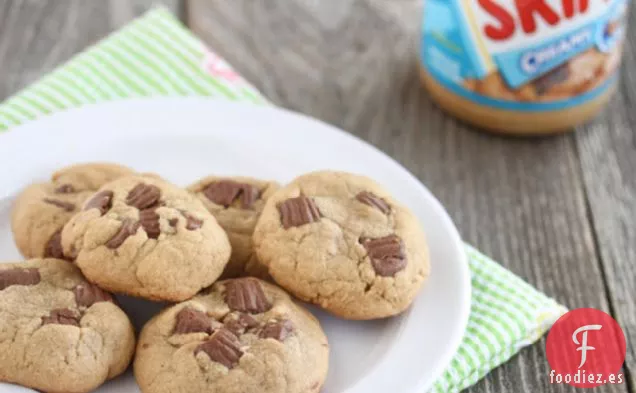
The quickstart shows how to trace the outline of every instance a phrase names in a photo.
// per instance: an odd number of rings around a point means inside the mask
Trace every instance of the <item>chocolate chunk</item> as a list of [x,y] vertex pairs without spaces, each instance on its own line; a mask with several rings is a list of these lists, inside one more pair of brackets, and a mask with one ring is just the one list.
[[139,183],[131,190],[127,196],[126,203],[131,206],[133,206],[141,210],[146,209],[153,206],[158,202],[161,195],[161,191],[157,186],[144,184],[145,183]]
[[181,211],[181,213],[186,220],[186,229],[191,230],[195,230],[199,228],[203,225],[203,220],[197,218],[185,211]]
[[122,223],[120,228],[118,232],[105,244],[107,248],[116,249],[124,243],[127,238],[135,234],[140,226],[140,223],[129,219],[125,219]]
[[76,302],[78,306],[83,307],[89,307],[96,303],[101,302],[113,302],[113,298],[110,293],[105,291],[93,284],[87,282],[77,285],[73,290]]
[[258,326],[258,321],[248,314],[242,313],[236,314],[230,314],[225,318],[224,323],[224,327],[229,330],[233,333],[238,336],[244,333],[248,329]]
[[56,193],[61,194],[65,194],[74,193],[75,191],[74,187],[70,184],[62,184],[53,191]]
[[291,198],[279,204],[278,208],[281,218],[282,225],[286,229],[293,227],[297,227],[306,224],[318,221],[321,217],[321,213],[313,200],[304,196],[300,196],[295,198]]
[[283,321],[268,322],[262,329],[259,334],[259,337],[264,338],[272,338],[279,341],[283,341],[294,331],[294,327],[290,320],[281,320]]
[[113,192],[108,190],[104,190],[94,194],[92,198],[86,202],[84,206],[84,210],[89,210],[95,208],[100,210],[101,215],[103,215],[111,208],[112,204]]
[[241,278],[227,281],[225,284],[225,300],[231,310],[251,313],[256,314],[269,310],[272,306],[266,297],[261,285],[256,279],[250,278]]
[[238,198],[240,198],[241,204],[241,208],[248,209],[252,207],[256,200],[258,200],[260,196],[260,190],[255,186],[250,184],[237,182],[229,180],[223,180],[212,183],[203,190],[204,195],[211,201],[216,204],[221,205],[227,208]]
[[75,205],[71,203],[66,202],[48,198],[44,198],[43,200],[44,202],[55,206],[64,210],[68,212],[73,212],[71,211],[75,210]]
[[202,351],[206,353],[212,361],[218,362],[230,369],[234,367],[239,361],[243,353],[240,349],[240,343],[237,337],[233,333],[226,329],[221,328],[214,333],[208,340],[198,346],[195,350],[195,354]]
[[542,95],[546,93],[553,86],[566,81],[570,75],[569,63],[565,63],[552,70],[538,78],[534,80],[533,84],[536,88],[537,94]]
[[55,324],[79,326],[79,318],[76,313],[69,309],[66,308],[62,309],[55,309],[50,312],[49,316],[45,317],[42,317],[42,325],[51,324]]
[[12,269],[0,270],[0,291],[10,286],[15,285],[37,285],[40,281],[40,274],[37,268],[10,268]]
[[156,210],[151,208],[140,211],[140,223],[142,227],[147,234],[149,238],[153,239],[157,239],[161,232],[159,219],[159,215],[155,211]]
[[385,200],[370,192],[366,191],[363,191],[356,195],[356,199],[362,203],[376,208],[382,212],[382,213],[386,214],[390,212],[390,207]]
[[241,208],[246,209],[250,209],[254,204],[260,197],[260,191],[257,187],[250,184],[242,184],[242,191],[240,196],[241,204]]
[[45,250],[44,257],[49,258],[65,259],[61,242],[61,229],[55,233],[53,235],[49,240],[46,246]]
[[203,332],[211,334],[213,330],[210,318],[203,312],[192,308],[184,308],[176,315],[176,322],[174,327],[173,334],[183,334],[199,332]]
[[168,222],[171,227],[176,227],[178,223],[178,218],[171,218],[173,219],[169,219]]
[[245,332],[245,327],[237,320],[232,319],[224,323],[224,328],[230,331],[237,336],[239,336]]
[[206,187],[203,191],[204,194],[208,199],[216,204],[221,205],[227,207],[239,196],[240,191],[240,187],[237,182],[229,181],[218,181],[220,182],[215,182]]
[[390,235],[385,237],[374,239],[368,239],[361,241],[367,251],[373,267],[377,274],[384,277],[393,276],[398,272],[402,270],[406,267],[406,257],[402,240],[397,235]]

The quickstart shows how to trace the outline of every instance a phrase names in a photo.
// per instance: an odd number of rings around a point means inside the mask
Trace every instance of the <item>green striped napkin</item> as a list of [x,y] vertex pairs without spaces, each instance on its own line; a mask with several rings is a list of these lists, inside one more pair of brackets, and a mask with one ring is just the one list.
[[[246,101],[267,105],[268,101],[221,58],[209,50],[164,9],[157,9],[110,36],[92,48],[82,53],[44,78],[8,100],[0,106],[0,133],[12,127],[53,112],[92,103],[135,97],[162,96],[208,96],[237,101]],[[454,359],[431,392],[457,392],[475,383],[491,370],[506,361],[522,348],[538,340],[566,309],[470,246],[466,245],[472,276],[472,308],[465,337]]]

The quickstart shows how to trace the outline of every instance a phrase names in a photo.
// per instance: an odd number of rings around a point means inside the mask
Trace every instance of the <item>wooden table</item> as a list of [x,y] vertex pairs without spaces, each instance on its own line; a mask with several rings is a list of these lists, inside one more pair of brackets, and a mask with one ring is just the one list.
[[[620,90],[603,116],[573,134],[538,139],[507,139],[478,132],[441,113],[418,84],[416,58],[421,2],[414,0],[171,0],[163,2],[203,39],[276,104],[311,115],[334,124],[366,140],[393,156],[427,185],[447,207],[467,242],[472,243],[544,292],[570,307],[597,307],[612,313],[619,321],[628,337],[627,384],[601,387],[598,392],[636,392],[636,148],[636,39],[628,43]],[[0,0],[0,100],[14,93],[86,47],[151,7],[151,0],[42,0],[22,1]],[[577,389],[548,384],[548,371],[543,342],[526,349],[473,388],[470,392],[573,392]],[[636,24],[629,34],[636,37]]]

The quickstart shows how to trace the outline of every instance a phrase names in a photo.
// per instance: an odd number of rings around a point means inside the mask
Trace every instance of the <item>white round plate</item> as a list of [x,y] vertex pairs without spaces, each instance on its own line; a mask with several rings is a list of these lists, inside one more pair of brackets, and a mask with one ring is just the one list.
[[[180,185],[186,185],[207,174],[248,175],[286,182],[305,172],[321,169],[335,169],[368,175],[390,190],[398,200],[410,207],[419,218],[428,237],[432,264],[431,277],[410,309],[399,317],[371,322],[350,322],[333,317],[311,308],[324,325],[332,349],[329,374],[323,393],[425,393],[441,374],[458,348],[468,320],[470,301],[470,278],[466,257],[458,232],[442,206],[422,184],[401,166],[380,151],[340,130],[311,118],[272,107],[260,107],[201,98],[158,99],[122,101],[91,106],[52,115],[16,128],[0,137],[0,260],[19,260],[19,254],[13,243],[10,227],[10,209],[13,199],[22,187],[34,181],[47,179],[55,169],[73,163],[91,161],[114,161],[128,165],[140,171],[155,172]],[[123,299],[124,306],[138,326],[157,309],[156,305],[140,300]],[[133,376],[129,373],[99,388],[99,392],[138,392]],[[0,385],[0,392],[20,392],[9,385]]]

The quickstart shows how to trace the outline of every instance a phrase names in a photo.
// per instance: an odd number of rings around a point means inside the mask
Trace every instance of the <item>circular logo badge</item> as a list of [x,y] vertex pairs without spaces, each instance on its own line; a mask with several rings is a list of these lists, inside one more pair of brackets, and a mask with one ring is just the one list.
[[569,312],[562,316],[553,326],[548,334],[546,346],[547,358],[551,368],[550,383],[567,384],[577,387],[588,388],[600,386],[609,383],[622,383],[623,376],[619,374],[626,355],[626,343],[624,334],[618,323],[608,314],[599,310],[590,308],[581,308]]

